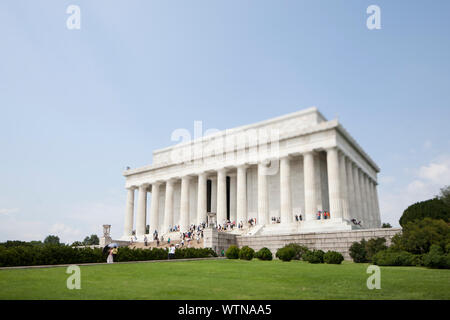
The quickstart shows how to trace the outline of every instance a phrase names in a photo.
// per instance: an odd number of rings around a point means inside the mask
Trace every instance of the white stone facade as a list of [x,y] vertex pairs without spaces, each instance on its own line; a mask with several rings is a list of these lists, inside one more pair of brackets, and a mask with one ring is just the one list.
[[[259,226],[268,232],[281,233],[378,228],[381,224],[377,191],[377,175],[380,169],[336,119],[328,122],[315,107],[254,124],[223,131],[153,152],[153,164],[124,172],[128,197],[127,201],[123,239],[129,239],[134,229],[139,240],[144,236],[146,225],[150,224],[150,235],[155,230],[164,235],[173,225],[180,225],[182,231],[187,229],[189,225],[205,222],[208,211],[216,213],[218,225],[227,220],[239,222],[254,218]],[[329,211],[331,219],[318,221],[316,215],[318,211]],[[275,226],[271,225],[271,217],[278,217],[281,222]],[[150,192],[151,206],[147,209],[147,196]],[[356,226],[351,219],[361,220],[361,226]],[[302,222],[296,222],[295,215],[302,215]]]

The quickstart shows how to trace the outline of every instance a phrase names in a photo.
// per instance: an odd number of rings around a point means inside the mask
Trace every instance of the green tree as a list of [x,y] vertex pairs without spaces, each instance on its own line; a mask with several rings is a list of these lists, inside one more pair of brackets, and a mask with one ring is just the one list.
[[58,236],[52,235],[48,235],[44,240],[44,244],[60,244],[60,240]]
[[386,239],[384,238],[372,238],[367,241],[365,245],[366,253],[366,257],[368,261],[373,261],[373,256],[380,251],[386,250],[388,248],[386,245]]
[[408,222],[403,229],[402,234],[398,234],[393,237],[391,248],[398,250],[403,250],[415,254],[423,254],[429,252],[430,247],[435,244],[445,249],[446,244],[450,242],[450,228],[449,224],[442,220],[437,220],[429,218],[424,218],[426,219]]
[[437,197],[441,200],[448,206],[450,206],[450,186],[446,186],[440,189],[440,195]]
[[98,245],[99,243],[99,239],[97,235],[93,234],[91,236],[87,236],[83,241],[83,245]]
[[361,263],[368,262],[366,246],[367,242],[364,238],[359,242],[353,242],[349,249],[349,254],[353,260],[353,261],[357,263]]
[[428,217],[434,219],[441,219],[449,223],[450,220],[450,207],[442,199],[438,198],[434,198],[429,200],[416,203],[410,206],[404,211],[399,223],[403,227],[409,222],[416,220],[420,220]]
[[391,224],[389,223],[383,223],[382,226],[382,228],[392,228]]

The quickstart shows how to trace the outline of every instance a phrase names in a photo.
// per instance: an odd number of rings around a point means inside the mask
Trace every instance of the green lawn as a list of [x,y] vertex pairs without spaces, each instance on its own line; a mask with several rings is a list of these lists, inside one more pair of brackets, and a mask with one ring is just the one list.
[[81,290],[70,290],[66,288],[66,267],[35,269],[0,270],[0,299],[233,299],[237,300],[248,299],[424,299],[450,299],[450,270],[434,270],[416,267],[381,267],[381,290],[369,290],[366,286],[366,280],[370,275],[366,273],[368,264],[357,264],[345,262],[341,265],[313,264],[297,261],[288,262],[270,261],[209,260],[209,261],[164,262],[86,266],[81,266]]

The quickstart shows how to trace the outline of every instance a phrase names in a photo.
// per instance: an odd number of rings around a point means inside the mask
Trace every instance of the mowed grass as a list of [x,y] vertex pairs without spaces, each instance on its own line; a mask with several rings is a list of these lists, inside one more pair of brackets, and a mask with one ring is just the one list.
[[64,267],[32,269],[0,270],[0,299],[195,299],[231,299],[235,300],[256,299],[433,299],[450,299],[450,270],[435,270],[418,267],[381,267],[381,290],[369,290],[365,284],[370,275],[366,273],[368,265],[345,262],[341,265],[314,264],[298,261],[285,262],[277,261],[244,261],[222,259],[224,260],[164,262],[81,266],[81,290],[67,290],[66,283],[68,276]]

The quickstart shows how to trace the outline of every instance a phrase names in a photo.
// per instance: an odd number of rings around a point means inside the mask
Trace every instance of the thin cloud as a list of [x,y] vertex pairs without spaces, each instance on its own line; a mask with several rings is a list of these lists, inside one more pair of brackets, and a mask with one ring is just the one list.
[[19,211],[19,208],[0,208],[0,214],[8,215],[9,214],[15,213]]

